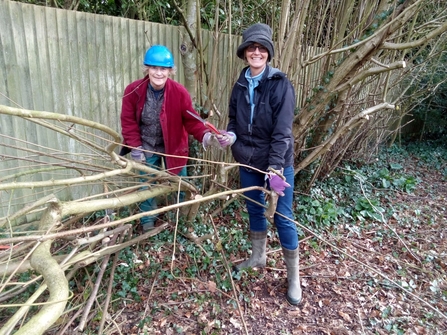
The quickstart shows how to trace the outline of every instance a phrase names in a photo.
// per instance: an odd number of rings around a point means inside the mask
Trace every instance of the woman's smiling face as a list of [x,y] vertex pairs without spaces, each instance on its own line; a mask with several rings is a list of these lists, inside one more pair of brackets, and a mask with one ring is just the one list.
[[150,79],[150,83],[152,87],[156,90],[160,90],[163,89],[169,76],[170,72],[170,68],[155,66],[149,66],[148,73]]
[[262,45],[258,43],[254,43],[245,49],[245,58],[248,63],[250,67],[251,75],[254,76],[262,72],[266,65],[268,60],[269,55],[268,53],[268,49]]

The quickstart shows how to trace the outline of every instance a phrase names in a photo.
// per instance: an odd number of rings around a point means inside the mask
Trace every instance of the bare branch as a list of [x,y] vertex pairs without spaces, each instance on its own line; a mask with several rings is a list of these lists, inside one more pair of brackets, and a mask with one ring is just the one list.
[[402,50],[409,49],[424,45],[424,44],[447,31],[447,22],[444,22],[443,24],[436,29],[432,31],[420,38],[420,39],[405,43],[400,43],[384,42],[381,49]]
[[404,68],[407,66],[406,65],[405,61],[397,61],[390,64],[385,67],[383,66],[370,68],[357,74],[357,75],[348,81],[339,86],[334,89],[334,91],[342,91],[362,81],[371,76],[379,74],[400,68]]

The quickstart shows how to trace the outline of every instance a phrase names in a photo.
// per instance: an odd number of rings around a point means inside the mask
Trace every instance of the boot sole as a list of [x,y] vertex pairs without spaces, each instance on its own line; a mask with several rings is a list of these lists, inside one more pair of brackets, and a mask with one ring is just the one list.
[[302,299],[302,297],[299,299],[293,299],[289,297],[290,296],[286,294],[286,300],[287,300],[289,304],[293,305],[297,305],[301,303]]
[[238,268],[237,265],[233,265],[232,268],[232,272],[233,270],[236,274],[237,273],[242,270],[245,269],[254,268],[258,269],[267,267],[265,266],[267,265],[260,266],[250,267],[242,268]]

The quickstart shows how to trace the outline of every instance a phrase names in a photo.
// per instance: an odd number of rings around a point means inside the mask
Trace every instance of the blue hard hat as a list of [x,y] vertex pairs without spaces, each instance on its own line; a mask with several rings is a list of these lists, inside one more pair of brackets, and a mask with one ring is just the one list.
[[172,54],[168,48],[164,46],[160,45],[154,45],[148,49],[145,55],[143,63],[147,66],[155,66],[171,68],[174,67],[174,58]]

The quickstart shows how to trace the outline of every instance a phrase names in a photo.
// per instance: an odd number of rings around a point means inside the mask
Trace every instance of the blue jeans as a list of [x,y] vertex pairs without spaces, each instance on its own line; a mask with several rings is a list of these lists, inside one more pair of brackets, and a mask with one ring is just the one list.
[[[277,214],[274,215],[274,220],[281,244],[285,249],[294,250],[298,247],[298,237],[296,225],[293,221],[294,217],[292,209],[294,177],[294,170],[292,166],[284,168],[284,175],[288,183],[293,186],[284,189],[285,196],[279,196],[276,211],[287,217],[285,218]],[[267,230],[267,220],[264,215],[265,208],[247,199],[246,204],[249,216],[250,230],[258,232]],[[254,171],[250,171],[243,167],[240,167],[240,181],[242,188],[253,186],[257,186],[264,187],[265,183],[265,174]],[[244,192],[245,196],[261,204],[265,204],[264,192],[257,190]]]
[[[140,208],[140,212],[144,212],[157,209],[157,203],[155,198],[149,198],[144,201],[140,203],[139,208]],[[162,158],[164,161],[164,157],[155,154],[150,157],[146,157],[146,164],[151,167],[155,168],[160,169],[162,164]],[[146,216],[141,218],[140,221],[141,224],[154,223],[158,216],[155,215]],[[187,176],[187,170],[185,165],[177,175],[183,177]],[[181,203],[184,199],[184,192],[180,192],[179,198]],[[144,178],[141,178],[141,182],[144,182],[148,179]],[[145,175],[145,172],[141,171],[140,172],[141,175]],[[147,186],[145,186],[141,189],[147,189]],[[166,162],[164,162],[164,163],[166,167]]]

